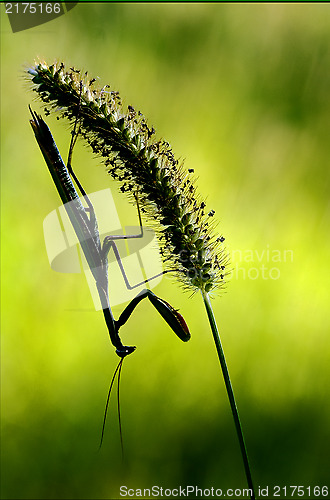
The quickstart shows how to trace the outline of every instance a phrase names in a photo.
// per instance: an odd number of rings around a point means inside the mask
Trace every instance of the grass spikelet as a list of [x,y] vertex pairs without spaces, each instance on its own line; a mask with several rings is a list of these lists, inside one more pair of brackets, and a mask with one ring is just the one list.
[[73,124],[78,116],[81,135],[94,151],[102,160],[111,176],[120,183],[120,190],[129,194],[137,191],[143,214],[157,222],[156,226],[161,246],[162,257],[167,270],[175,270],[180,281],[186,288],[208,293],[224,286],[228,259],[223,245],[224,237],[215,232],[214,210],[206,210],[206,203],[199,195],[194,184],[193,169],[185,169],[184,164],[176,159],[169,143],[162,139],[155,140],[155,129],[149,126],[141,112],[137,111],[130,105],[124,108],[119,93],[108,86],[101,88],[95,86],[96,80],[89,77],[73,67],[66,69],[63,63],[55,63],[50,66],[43,62],[39,62],[27,70],[34,90],[45,105],[46,115],[52,110]]

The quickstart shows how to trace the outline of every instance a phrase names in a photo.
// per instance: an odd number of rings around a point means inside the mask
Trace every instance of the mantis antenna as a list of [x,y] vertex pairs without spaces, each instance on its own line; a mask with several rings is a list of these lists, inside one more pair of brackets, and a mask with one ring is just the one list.
[[120,438],[122,454],[123,456],[123,444],[122,433],[121,420],[120,407],[119,388],[121,371],[124,358],[121,358],[116,368],[111,381],[109,389],[105,408],[103,421],[99,449],[101,448],[103,441],[106,421],[111,392],[117,372],[118,372],[117,400],[118,416],[119,428]]

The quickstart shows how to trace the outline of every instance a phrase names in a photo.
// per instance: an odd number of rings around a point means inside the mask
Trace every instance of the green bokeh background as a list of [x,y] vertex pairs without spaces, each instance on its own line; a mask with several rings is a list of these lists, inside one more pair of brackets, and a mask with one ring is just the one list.
[[[213,302],[239,407],[256,486],[329,485],[330,455],[330,413],[329,390],[330,360],[329,280],[330,232],[329,176],[330,86],[330,5],[148,4],[80,4],[65,15],[39,27],[13,34],[1,4],[1,74],[2,306],[2,499],[117,499],[120,485],[136,488],[194,486],[202,488],[246,488],[238,444],[221,374],[201,298],[187,294],[166,279],[154,291],[181,310],[190,325],[192,340],[186,345],[177,340],[148,302],[141,304],[121,335],[139,348],[124,364],[121,390],[125,459],[122,464],[115,403],[111,406],[103,448],[98,448],[106,391],[118,358],[108,340],[102,314],[93,311],[91,297],[83,275],[54,273],[49,267],[43,239],[42,220],[59,205],[59,199],[31,132],[27,106],[34,99],[23,76],[24,68],[38,56],[51,63],[54,58],[83,69],[120,92],[126,102],[141,110],[161,135],[199,176],[199,188],[220,221],[219,229],[225,236],[232,259],[233,276],[224,294]],[[79,145],[74,158],[77,172],[89,192],[114,186],[90,151]],[[47,117],[61,151],[66,155],[70,136],[63,122]],[[123,224],[135,224],[136,214],[120,195],[116,202]],[[281,263],[267,258],[267,252],[278,251]],[[284,261],[285,249],[294,257]],[[32,106],[41,112],[39,102]],[[117,316],[123,306],[114,308]]]

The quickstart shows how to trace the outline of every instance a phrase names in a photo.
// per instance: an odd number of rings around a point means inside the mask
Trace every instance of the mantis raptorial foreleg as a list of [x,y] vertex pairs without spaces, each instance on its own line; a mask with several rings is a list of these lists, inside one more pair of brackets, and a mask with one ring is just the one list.
[[145,289],[140,292],[126,307],[117,321],[115,321],[116,328],[118,329],[126,323],[135,308],[143,298],[148,298],[153,305],[180,339],[184,341],[189,340],[190,336],[187,335],[188,329],[184,319],[180,313],[172,307],[169,303],[158,297],[149,289]]

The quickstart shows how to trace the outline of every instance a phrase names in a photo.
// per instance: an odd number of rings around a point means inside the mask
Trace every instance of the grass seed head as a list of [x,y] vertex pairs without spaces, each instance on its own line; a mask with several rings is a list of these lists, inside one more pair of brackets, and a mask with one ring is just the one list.
[[38,61],[33,67],[28,69],[28,75],[38,96],[45,104],[45,114],[56,111],[59,118],[66,118],[73,125],[78,117],[81,135],[95,153],[101,158],[109,173],[120,185],[120,190],[126,193],[134,200],[133,194],[138,192],[138,199],[143,213],[154,221],[161,247],[162,258],[168,272],[175,270],[180,282],[189,290],[210,292],[224,286],[228,261],[227,255],[223,246],[224,237],[215,231],[214,210],[206,210],[206,204],[198,194],[193,176],[193,169],[185,169],[183,163],[177,160],[168,142],[162,139],[155,139],[155,129],[149,126],[141,112],[137,111],[130,105],[124,108],[119,93],[108,86],[96,89],[95,80],[73,67],[66,69],[63,63],[48,64]]

